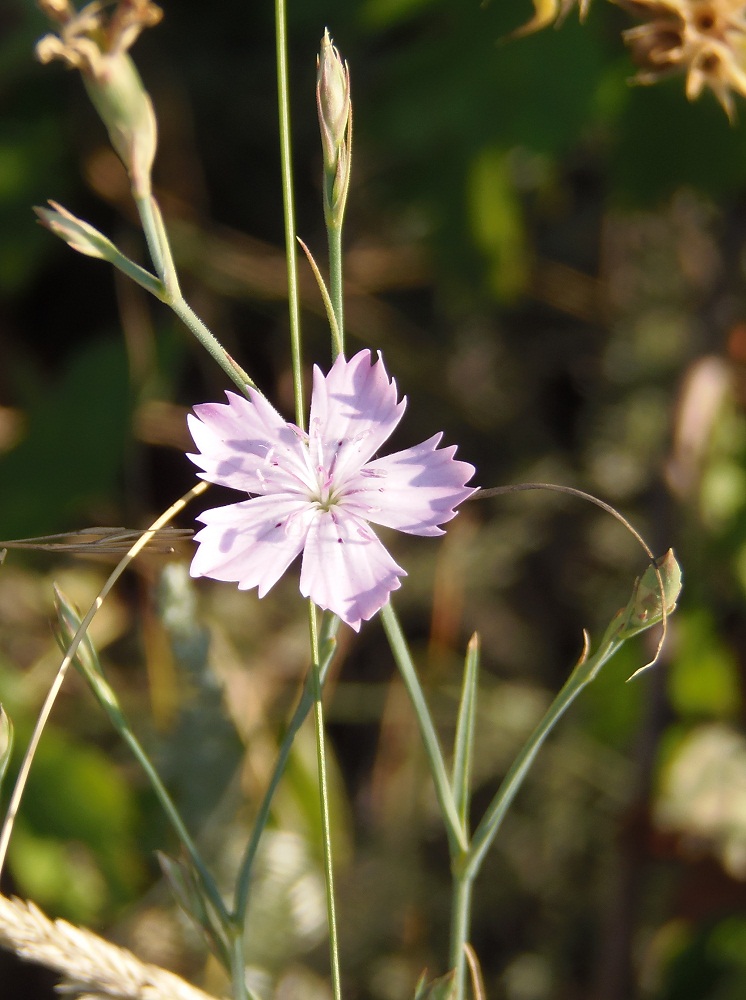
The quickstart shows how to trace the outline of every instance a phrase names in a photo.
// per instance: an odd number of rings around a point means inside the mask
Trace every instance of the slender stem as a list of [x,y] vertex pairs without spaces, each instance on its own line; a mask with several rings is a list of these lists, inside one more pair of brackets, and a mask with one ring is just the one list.
[[256,388],[255,383],[225,349],[188,304],[181,293],[168,237],[157,202],[151,197],[137,198],[137,206],[151,257],[157,273],[163,284],[163,289],[159,296],[185,324],[211,356],[245,395],[248,386]]
[[67,657],[61,665],[47,694],[26,751],[13,789],[0,832],[0,873],[2,872],[15,820],[26,785],[34,757],[44,729],[51,713],[54,703],[64,681],[71,660]]
[[579,694],[595,677],[603,664],[617,651],[622,643],[603,640],[597,653],[578,664],[517,756],[474,833],[471,844],[459,867],[462,875],[473,879],[478,872],[482,862],[497,833],[508,810],[545,740],[551,731]]
[[231,943],[231,975],[234,1000],[248,1000],[248,994],[246,982],[246,970],[242,928],[234,928]]
[[209,899],[223,926],[227,927],[230,922],[229,914],[212,877],[207,869],[195,844],[169,794],[150,760],[121,713],[117,713],[118,720],[111,711],[110,716],[121,737],[130,749],[148,778],[161,806],[200,877],[201,883]]
[[302,430],[305,426],[305,418],[303,396],[300,317],[296,254],[296,240],[294,202],[292,178],[292,158],[289,98],[286,0],[275,0],[276,50],[280,137],[281,168],[285,229],[289,316],[296,422]]
[[126,569],[148,543],[157,535],[158,531],[172,520],[191,500],[200,495],[208,488],[208,483],[200,482],[190,489],[157,518],[140,536],[118,563],[80,623],[58,670],[57,675],[48,693],[36,724],[14,787],[0,834],[0,872],[2,869],[16,814],[21,800],[32,761],[41,736],[66,673],[95,616],[103,605],[107,596]]
[[381,610],[381,618],[388,640],[411,700],[414,709],[447,833],[452,858],[459,857],[468,847],[466,834],[457,811],[437,734],[403,633],[390,601]]
[[337,336],[332,330],[332,354],[334,359],[340,353],[344,353],[344,311],[343,278],[342,227],[340,222],[339,226],[332,223],[327,223],[327,231],[329,254],[330,282],[330,295],[337,328]]
[[[245,920],[254,863],[261,837],[268,820],[274,795],[285,770],[296,734],[305,720],[313,704],[313,696],[309,678],[288,727],[280,747],[272,776],[259,808],[237,877],[233,918],[237,925],[242,926]],[[322,686],[336,649],[335,638],[340,622],[335,616],[329,616],[322,631],[320,675]]]
[[166,279],[166,270],[160,228],[156,222],[153,206],[154,199],[150,196],[135,197],[136,204],[148,247],[149,253],[157,274],[163,282],[170,294],[173,290],[170,283]]
[[207,351],[242,392],[246,394],[247,385],[256,389],[255,383],[249,376],[227,352],[183,298],[165,300],[175,314],[179,317]]
[[326,760],[321,675],[316,607],[309,601],[309,618],[312,653],[312,686],[314,701],[314,713],[320,805],[321,813],[325,879],[331,974],[334,1000],[341,1000],[341,985],[339,963],[339,953],[334,888],[334,883],[328,784]]
[[473,878],[463,876],[455,873],[453,879],[453,893],[451,915],[450,942],[450,968],[455,971],[455,993],[452,1000],[463,1000],[465,993],[466,967],[466,958],[465,947],[468,943],[469,939],[473,885]]

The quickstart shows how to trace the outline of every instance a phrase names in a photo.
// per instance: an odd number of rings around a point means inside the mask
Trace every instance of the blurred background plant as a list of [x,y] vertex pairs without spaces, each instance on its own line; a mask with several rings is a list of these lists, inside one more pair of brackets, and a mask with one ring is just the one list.
[[[379,347],[411,403],[401,447],[443,429],[486,486],[540,479],[586,488],[619,506],[659,551],[675,544],[688,585],[663,665],[626,688],[623,682],[650,652],[633,644],[610,665],[555,733],[511,813],[478,885],[473,939],[490,996],[516,1000],[741,999],[746,985],[746,745],[743,732],[746,659],[746,294],[746,131],[707,93],[690,105],[682,78],[631,88],[625,13],[598,1],[581,26],[572,14],[558,29],[509,39],[532,16],[529,5],[440,0],[297,0],[289,8],[298,231],[321,260],[325,244],[313,58],[326,23],[353,70],[356,161],[345,223],[348,343]],[[48,24],[27,0],[5,0],[0,18],[0,533],[5,539],[99,524],[146,524],[194,481],[184,416],[193,403],[218,398],[227,381],[166,311],[97,261],[83,260],[33,223],[30,207],[52,196],[144,260],[126,176],[75,74],[34,62],[31,51]],[[271,4],[182,2],[138,42],[135,58],[158,112],[160,143],[155,178],[188,299],[284,413],[291,409]],[[619,526],[596,509],[548,493],[468,504],[440,547],[398,537],[394,553],[410,573],[398,604],[444,727],[453,725],[463,647],[473,629],[483,636],[483,663],[475,769],[475,810],[483,806],[580,651],[582,627],[602,629],[640,571],[640,554]],[[188,581],[186,544],[179,559],[145,556],[98,616],[92,633],[123,703],[222,878],[230,879],[306,666],[306,622],[287,577],[264,602],[223,585]],[[377,622],[349,633],[326,694],[336,767],[333,792],[346,996],[384,1000],[410,995],[423,967],[438,976],[448,936],[448,855],[409,707]],[[217,994],[222,980],[170,903],[153,851],[174,846],[148,790],[78,678],[70,676],[42,743],[11,846],[7,886],[59,915],[105,928],[144,957],[199,978]],[[323,899],[312,741],[298,741],[265,844],[249,947],[255,985],[264,994],[326,996]],[[0,571],[0,699],[13,719],[20,753],[59,657],[50,629],[53,579],[82,607],[96,594],[109,564],[11,552]],[[301,281],[307,358],[326,362],[328,329],[311,274]],[[2,955],[3,1000],[47,997]]]

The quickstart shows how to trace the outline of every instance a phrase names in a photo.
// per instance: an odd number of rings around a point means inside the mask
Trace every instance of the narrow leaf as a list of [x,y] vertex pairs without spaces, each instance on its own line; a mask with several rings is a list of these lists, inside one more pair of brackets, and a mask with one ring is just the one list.
[[[83,636],[74,654],[73,662],[85,679],[98,701],[110,717],[122,718],[121,710],[116,695],[106,680],[96,650],[87,632]],[[66,597],[57,585],[55,585],[55,604],[60,625],[59,644],[64,653],[72,642],[81,624],[81,617],[70,600]]]
[[0,787],[2,782],[10,758],[13,744],[13,726],[10,718],[5,711],[1,704],[0,706]]
[[479,636],[475,632],[468,643],[465,661],[462,690],[455,738],[452,780],[453,796],[463,827],[467,829],[470,800],[470,782],[474,742],[480,654]]
[[456,974],[454,969],[443,976],[429,982],[426,979],[426,972],[423,972],[416,986],[414,1000],[454,1000],[456,993]]

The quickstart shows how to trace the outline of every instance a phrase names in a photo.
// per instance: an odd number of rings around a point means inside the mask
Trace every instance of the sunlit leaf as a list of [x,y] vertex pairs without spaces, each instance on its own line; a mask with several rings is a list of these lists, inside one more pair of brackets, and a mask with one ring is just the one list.
[[13,727],[10,718],[7,714],[2,705],[0,705],[0,787],[10,758],[13,744]]

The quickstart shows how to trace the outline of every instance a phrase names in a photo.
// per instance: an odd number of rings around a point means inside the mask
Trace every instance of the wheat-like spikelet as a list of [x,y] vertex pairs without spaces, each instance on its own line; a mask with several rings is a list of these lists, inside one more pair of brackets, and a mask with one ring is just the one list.
[[95,1000],[114,998],[118,1000],[215,1000],[204,992],[192,986],[174,974],[156,966],[142,962],[128,950],[116,946],[85,929],[74,926],[62,920],[51,921],[32,903],[0,895],[0,945],[14,951],[21,957],[48,967],[60,973],[66,980],[63,990]]

